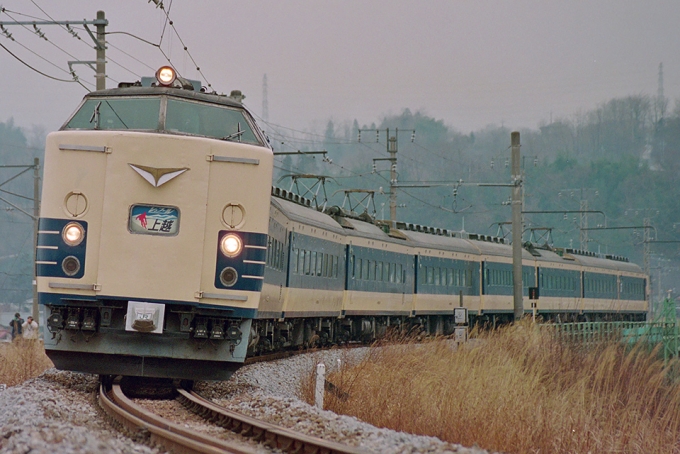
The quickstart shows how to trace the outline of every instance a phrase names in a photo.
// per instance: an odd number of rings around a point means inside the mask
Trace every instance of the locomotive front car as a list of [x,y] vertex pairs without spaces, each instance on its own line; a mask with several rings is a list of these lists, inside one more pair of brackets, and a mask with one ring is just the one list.
[[47,139],[37,258],[39,302],[45,315],[45,350],[57,368],[98,374],[195,379],[226,379],[245,361],[252,320],[257,313],[265,268],[273,155],[266,138],[237,98],[200,92],[200,84],[174,77],[170,67],[156,73],[159,79],[87,94],[77,111],[58,132],[51,133]]

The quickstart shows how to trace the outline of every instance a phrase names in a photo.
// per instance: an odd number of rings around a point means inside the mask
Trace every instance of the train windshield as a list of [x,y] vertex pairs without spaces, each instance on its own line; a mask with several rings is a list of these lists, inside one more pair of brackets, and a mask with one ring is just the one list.
[[118,98],[90,99],[86,101],[63,129],[75,129],[130,130],[157,130],[159,125],[160,98]]
[[167,97],[167,103],[161,103],[162,97],[158,96],[138,97],[100,97],[87,99],[62,129],[131,130],[162,131],[178,134],[187,134],[230,141],[261,145],[261,140],[255,132],[243,111],[232,107]]
[[236,109],[202,103],[168,98],[165,127],[168,132],[183,133],[225,140],[255,144],[261,144],[242,111]]

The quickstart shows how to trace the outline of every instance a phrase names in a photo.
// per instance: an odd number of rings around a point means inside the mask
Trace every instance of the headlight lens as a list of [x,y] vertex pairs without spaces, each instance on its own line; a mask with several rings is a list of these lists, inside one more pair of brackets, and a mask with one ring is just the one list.
[[62,237],[65,243],[70,246],[76,246],[80,244],[83,240],[85,235],[85,231],[81,224],[76,222],[72,222],[67,224],[64,228],[62,232]]
[[222,253],[228,257],[234,257],[238,255],[241,251],[243,247],[242,241],[238,235],[232,234],[227,234],[221,239],[220,246]]
[[231,287],[237,282],[238,278],[238,274],[236,270],[232,267],[228,267],[223,269],[219,277],[222,284],[226,287]]
[[62,269],[67,276],[75,276],[79,272],[81,267],[80,262],[76,257],[72,256],[67,256],[62,262]]
[[161,85],[168,86],[172,84],[176,78],[176,75],[174,69],[168,66],[164,66],[159,69],[156,74],[156,78]]

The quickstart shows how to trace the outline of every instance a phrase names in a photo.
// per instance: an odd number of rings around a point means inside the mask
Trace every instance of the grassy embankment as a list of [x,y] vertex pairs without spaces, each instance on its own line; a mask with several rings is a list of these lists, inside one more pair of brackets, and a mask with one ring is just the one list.
[[[680,452],[680,384],[669,381],[667,371],[657,353],[641,346],[626,349],[620,343],[611,343],[586,350],[561,343],[545,331],[534,330],[530,324],[521,324],[491,333],[482,333],[479,340],[458,350],[449,341],[437,340],[423,344],[405,344],[383,348],[374,347],[360,364],[344,366],[339,370],[331,364],[328,380],[350,395],[344,402],[326,391],[325,409],[353,416],[377,426],[416,434],[431,435],[450,442],[510,453],[610,452],[661,453]],[[313,369],[301,387],[302,397],[312,404],[314,389]]]
[[45,370],[53,366],[50,360],[45,354],[43,344],[39,340],[31,341],[20,339],[10,343],[0,343],[0,384],[5,384],[9,387],[19,384],[31,378],[38,376]]

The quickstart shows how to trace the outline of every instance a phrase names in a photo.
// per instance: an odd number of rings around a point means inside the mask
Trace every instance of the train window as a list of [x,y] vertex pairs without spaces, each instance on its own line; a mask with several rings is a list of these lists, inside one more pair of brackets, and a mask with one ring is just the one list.
[[396,267],[395,264],[390,263],[389,266],[389,280],[392,284],[393,283],[396,281],[395,276]]
[[297,274],[298,272],[298,249],[293,247],[292,251],[291,262],[292,274]]
[[433,269],[432,267],[428,267],[426,268],[427,276],[427,284],[433,284]]
[[310,257],[310,262],[309,269],[308,271],[306,266],[306,274],[310,275],[314,275],[316,271],[317,252],[316,251],[312,251],[309,253]]
[[87,99],[63,129],[78,129],[125,130],[159,130],[160,97],[126,97],[124,98],[101,98]]
[[304,270],[305,250],[303,249],[299,249],[298,254],[298,274],[302,275],[303,273],[304,275]]
[[380,281],[384,281],[383,276],[383,263],[382,261],[378,261],[377,263],[376,261],[376,279]]
[[401,264],[397,264],[395,265],[396,271],[395,270],[396,281],[397,283],[401,283],[402,281],[402,271],[403,267]]
[[310,269],[311,255],[310,251],[305,250],[304,253],[304,272],[305,276],[310,274]]
[[168,98],[165,127],[166,131],[185,133],[207,137],[254,144],[261,144],[250,126],[243,112],[236,109],[197,102]]
[[439,286],[440,284],[440,271],[438,267],[435,267],[434,270],[433,275],[434,273],[434,284],[435,286]]
[[364,280],[368,280],[369,274],[370,261],[366,260],[363,260],[362,267],[362,279]]
[[371,261],[369,260],[367,261],[368,273],[368,280],[372,280],[371,281],[375,280],[375,261]]
[[316,272],[316,276],[322,276],[322,271],[324,260],[324,255],[322,252],[318,252],[317,255]]
[[333,259],[334,264],[333,265],[334,273],[334,277],[337,278],[339,273],[339,258],[338,256],[334,256]]

